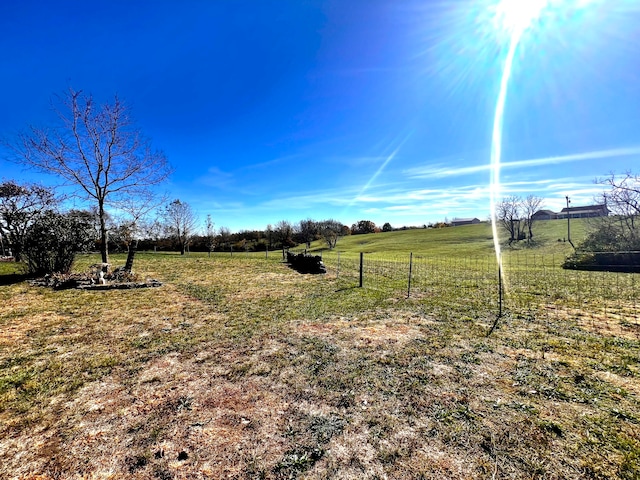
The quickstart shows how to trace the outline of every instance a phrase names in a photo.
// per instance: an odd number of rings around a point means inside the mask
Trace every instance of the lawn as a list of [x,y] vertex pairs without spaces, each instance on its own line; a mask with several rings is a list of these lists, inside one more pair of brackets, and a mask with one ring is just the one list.
[[[495,317],[474,312],[472,303],[452,311],[433,308],[434,298],[371,286],[356,289],[331,272],[324,276],[300,275],[280,262],[280,256],[203,255],[139,254],[136,272],[165,282],[160,288],[131,291],[54,291],[18,282],[0,287],[0,437],[0,478],[236,478],[308,479],[440,478],[638,478],[640,474],[640,331],[638,324],[619,317],[620,328],[601,329],[572,314],[549,316],[506,315],[491,337],[485,333]],[[80,270],[97,261],[97,257],[80,257],[75,268]],[[124,264],[124,257],[113,256],[114,264]]]

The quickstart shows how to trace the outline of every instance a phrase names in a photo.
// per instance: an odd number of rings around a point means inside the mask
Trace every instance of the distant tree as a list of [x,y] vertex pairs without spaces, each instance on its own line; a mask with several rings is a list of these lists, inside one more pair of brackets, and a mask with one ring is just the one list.
[[211,252],[213,252],[215,248],[215,231],[214,224],[211,218],[211,215],[207,215],[205,227],[206,247],[207,245],[208,255],[211,256]]
[[523,200],[521,200],[521,209],[522,213],[528,233],[527,237],[529,242],[531,242],[533,238],[533,225],[535,221],[534,214],[539,211],[543,203],[543,199],[539,197],[533,195],[529,195]]
[[265,231],[265,234],[267,242],[267,249],[270,250],[272,249],[273,235],[273,228],[271,224],[268,224]]
[[230,244],[232,237],[231,230],[227,227],[221,226],[218,230],[218,235],[216,236],[217,242],[223,250],[230,248]]
[[157,247],[159,242],[162,235],[163,228],[162,224],[159,219],[155,218],[156,219],[146,219],[141,223],[140,228],[142,232],[144,237],[152,241],[154,252],[157,251]]
[[12,253],[16,261],[21,261],[27,230],[45,211],[50,210],[56,205],[57,201],[51,189],[35,184],[26,184],[20,185],[11,180],[0,183],[0,238],[4,255],[5,244],[12,249]]
[[149,141],[144,138],[130,119],[128,107],[116,96],[111,104],[96,105],[91,95],[70,89],[62,97],[55,97],[54,110],[58,117],[58,126],[52,129],[31,127],[29,131],[18,135],[17,140],[3,142],[13,153],[13,160],[47,174],[59,177],[67,184],[76,188],[76,193],[96,206],[99,223],[101,256],[104,263],[108,263],[108,250],[107,207],[111,206],[116,208],[134,202],[151,187],[163,182],[171,171],[164,153],[152,151]]
[[131,272],[133,267],[134,260],[140,240],[146,233],[144,229],[150,222],[148,218],[151,212],[158,207],[159,200],[150,192],[136,199],[136,201],[126,205],[122,205],[120,209],[119,216],[115,218],[113,231],[121,246],[125,248],[127,252],[127,257],[124,269],[127,272]]
[[438,222],[434,224],[433,223],[432,228],[434,228],[439,229],[449,227],[452,225],[446,222]]
[[344,228],[345,226],[341,223],[333,219],[329,219],[318,222],[318,226],[320,234],[322,238],[326,243],[331,250],[336,247],[337,242],[340,237],[344,236]]
[[351,226],[351,233],[355,235],[356,234],[363,234],[374,233],[378,230],[374,222],[369,220],[361,220]]
[[189,242],[195,230],[197,222],[196,217],[190,205],[183,201],[176,199],[166,206],[163,215],[168,233],[178,241],[181,255],[184,255],[189,244]]
[[36,274],[68,273],[71,269],[76,253],[90,248],[94,238],[93,220],[90,213],[75,211],[64,214],[57,213],[53,211],[45,211],[27,228],[23,252],[30,272]]
[[521,206],[522,202],[520,198],[516,196],[509,196],[498,203],[496,207],[496,215],[500,224],[509,235],[509,245],[521,238]]
[[276,224],[275,229],[275,234],[277,239],[280,244],[281,248],[286,248],[294,246],[293,236],[294,230],[292,225],[289,221],[281,220]]
[[238,251],[243,251],[247,252],[249,251],[251,247],[251,243],[248,239],[244,238],[240,238],[236,243],[234,248]]
[[[393,229],[390,223],[388,222],[387,222],[383,225],[382,230],[384,232],[389,232],[393,230]],[[426,229],[426,226],[425,227]]]
[[304,242],[307,248],[310,248],[310,243],[318,238],[318,223],[311,219],[306,219],[299,222],[298,231],[303,244]]

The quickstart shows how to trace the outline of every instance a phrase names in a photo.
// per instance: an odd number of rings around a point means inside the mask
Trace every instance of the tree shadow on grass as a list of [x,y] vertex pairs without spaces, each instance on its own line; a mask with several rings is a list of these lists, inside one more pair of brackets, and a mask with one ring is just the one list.
[[27,273],[15,273],[11,274],[0,275],[0,286],[4,286],[13,285],[33,278],[33,276]]

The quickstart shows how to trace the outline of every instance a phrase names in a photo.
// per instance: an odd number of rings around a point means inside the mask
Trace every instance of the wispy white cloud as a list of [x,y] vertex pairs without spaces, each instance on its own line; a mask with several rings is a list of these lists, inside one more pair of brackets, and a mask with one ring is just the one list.
[[222,189],[229,188],[233,183],[234,176],[231,173],[223,171],[217,167],[210,167],[207,171],[207,173],[197,179],[197,182],[205,185],[209,187],[218,188]]
[[[471,182],[461,185],[457,179],[437,181],[437,186],[424,188],[424,182],[399,181],[382,184],[373,182],[364,193],[361,186],[352,185],[345,187],[336,185],[326,188],[290,193],[284,190],[264,200],[245,205],[236,203],[239,197],[220,199],[213,196],[211,200],[221,200],[215,206],[222,215],[242,217],[250,214],[257,224],[276,221],[275,215],[294,221],[308,217],[319,219],[332,217],[347,223],[367,218],[377,223],[389,221],[394,225],[406,225],[421,224],[456,217],[471,217],[486,218],[489,213],[489,199],[490,187],[487,183]],[[533,194],[543,198],[545,207],[557,211],[563,207],[565,194],[571,196],[572,204],[579,205],[591,203],[602,191],[602,186],[593,183],[593,175],[567,176],[551,179],[547,178],[523,180],[521,175],[514,175],[515,179],[502,183],[502,196],[516,195],[523,196]]]
[[[565,163],[599,159],[608,159],[627,156],[640,155],[640,147],[623,148],[593,151],[574,154],[504,162],[501,165],[501,169],[510,169],[535,167]],[[487,164],[458,167],[444,166],[440,163],[422,167],[416,167],[404,170],[403,173],[410,178],[442,178],[452,176],[456,176],[467,175],[491,170],[491,165]]]

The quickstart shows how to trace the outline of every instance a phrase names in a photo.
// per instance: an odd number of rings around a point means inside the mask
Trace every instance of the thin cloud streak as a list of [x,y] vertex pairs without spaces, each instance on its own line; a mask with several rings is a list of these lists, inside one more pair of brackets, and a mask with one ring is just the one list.
[[[631,147],[629,148],[623,148],[588,152],[559,156],[555,156],[507,162],[501,163],[501,169],[516,168],[525,168],[588,160],[613,158],[636,155],[640,155],[640,147]],[[405,170],[403,173],[411,178],[441,178],[451,176],[467,175],[491,170],[491,166],[487,164],[456,168],[446,167],[439,167],[437,163],[436,165],[428,167],[418,167]]]
[[395,149],[387,157],[380,167],[376,171],[373,175],[363,187],[360,191],[358,195],[347,205],[346,209],[353,205],[358,199],[360,197],[367,191],[380,175],[384,170],[389,163],[394,159],[399,151],[409,138],[411,135],[410,131]]

